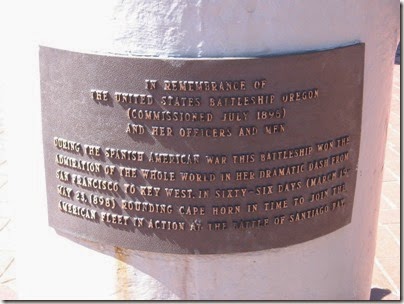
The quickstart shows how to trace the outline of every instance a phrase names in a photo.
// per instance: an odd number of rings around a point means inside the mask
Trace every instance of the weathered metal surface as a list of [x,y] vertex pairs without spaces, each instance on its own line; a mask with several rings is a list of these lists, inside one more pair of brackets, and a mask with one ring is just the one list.
[[140,250],[173,253],[207,254],[252,251],[286,246],[310,240],[339,229],[350,222],[354,198],[360,138],[363,78],[364,43],[326,51],[259,58],[223,59],[163,59],[108,56],[78,53],[41,47],[40,56],[44,148],[50,225],[56,229],[97,242]]

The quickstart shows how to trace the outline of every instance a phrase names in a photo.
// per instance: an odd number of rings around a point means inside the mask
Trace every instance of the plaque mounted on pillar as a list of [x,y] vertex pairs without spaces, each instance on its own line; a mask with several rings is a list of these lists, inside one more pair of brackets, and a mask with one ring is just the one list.
[[247,58],[171,59],[85,54],[44,47],[40,49],[43,132],[49,218],[50,225],[58,230],[93,241],[131,249],[166,253],[207,254],[254,251],[287,246],[307,241],[332,232],[350,223],[354,199],[360,141],[364,56],[364,43],[330,50],[276,56]]

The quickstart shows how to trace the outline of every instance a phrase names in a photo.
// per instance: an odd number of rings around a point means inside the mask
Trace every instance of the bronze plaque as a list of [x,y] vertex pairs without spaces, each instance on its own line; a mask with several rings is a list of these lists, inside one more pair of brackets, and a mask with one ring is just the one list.
[[49,223],[55,229],[90,240],[116,246],[154,252],[193,254],[208,254],[253,251],[292,245],[325,235],[350,223],[354,199],[360,139],[364,59],[364,43],[330,50],[287,55],[255,58],[165,59],[86,54],[41,47],[40,56],[44,153],[46,170]]

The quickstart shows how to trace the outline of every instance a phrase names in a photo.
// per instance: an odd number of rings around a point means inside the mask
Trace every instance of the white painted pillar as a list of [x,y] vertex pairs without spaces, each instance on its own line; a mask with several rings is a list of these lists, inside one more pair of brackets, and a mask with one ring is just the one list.
[[[23,66],[19,66],[17,58],[4,60],[7,73],[1,74],[6,84],[5,97],[8,107],[10,182],[10,198],[17,207],[18,232],[17,281],[20,299],[291,299],[369,299],[375,246],[375,240],[391,89],[394,52],[398,42],[399,12],[399,1],[340,0],[278,1],[234,0],[212,1],[205,0],[193,1],[180,0],[166,1],[70,1],[64,0],[14,4],[15,12],[28,20],[27,27],[18,32],[21,36],[3,34],[10,40],[5,55],[23,54]],[[351,224],[328,235],[286,248],[239,254],[205,255],[198,256],[151,253],[121,249],[62,236],[47,226],[47,216],[41,141],[39,91],[36,50],[34,46],[38,41],[44,45],[63,49],[104,54],[130,54],[169,57],[212,57],[269,55],[332,48],[356,42],[366,42],[362,132],[355,201]],[[17,26],[18,20],[9,19]]]

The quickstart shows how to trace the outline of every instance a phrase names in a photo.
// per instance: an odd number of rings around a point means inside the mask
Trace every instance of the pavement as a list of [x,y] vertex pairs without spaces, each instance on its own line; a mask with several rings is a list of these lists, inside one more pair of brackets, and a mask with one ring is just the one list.
[[400,294],[401,285],[400,276],[400,208],[400,106],[400,58],[398,54],[394,68],[392,95],[390,117],[388,127],[387,141],[385,155],[384,172],[378,224],[377,243],[376,254],[373,273],[372,283],[371,300],[400,300]]
[[[394,68],[393,90],[385,156],[384,173],[378,227],[377,245],[372,282],[370,300],[399,300],[401,283],[400,278],[400,58],[398,54]],[[11,300],[18,298],[18,291],[16,283],[16,265],[14,240],[13,236],[15,220],[14,207],[8,202],[7,185],[7,161],[6,157],[7,131],[4,122],[4,112],[0,106],[0,299]]]

